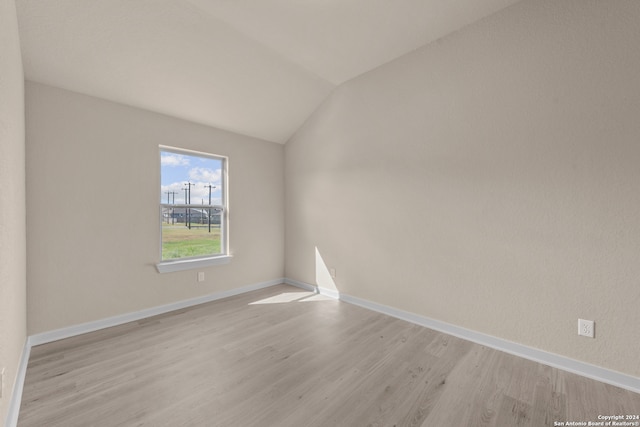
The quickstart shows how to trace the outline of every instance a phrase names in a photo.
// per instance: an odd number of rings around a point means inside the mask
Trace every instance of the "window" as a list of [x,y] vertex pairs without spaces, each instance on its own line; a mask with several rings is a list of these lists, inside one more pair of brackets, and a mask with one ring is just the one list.
[[161,180],[160,191],[161,245],[160,263],[156,265],[160,272],[169,272],[228,262],[227,203],[227,157],[161,146],[160,151]]

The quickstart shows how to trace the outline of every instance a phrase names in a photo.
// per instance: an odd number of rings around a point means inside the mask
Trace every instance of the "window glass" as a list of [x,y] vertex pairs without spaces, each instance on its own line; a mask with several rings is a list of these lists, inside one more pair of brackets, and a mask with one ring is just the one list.
[[165,260],[222,255],[226,253],[225,235],[226,221],[225,190],[226,158],[209,154],[188,152],[176,149],[161,148],[161,181],[160,208],[162,224],[161,231],[161,259]]

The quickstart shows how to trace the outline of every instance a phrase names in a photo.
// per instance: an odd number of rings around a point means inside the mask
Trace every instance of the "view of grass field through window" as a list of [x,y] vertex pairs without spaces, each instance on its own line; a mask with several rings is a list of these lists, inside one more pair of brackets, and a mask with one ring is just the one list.
[[208,232],[207,227],[199,227],[192,226],[191,231],[183,225],[179,225],[163,224],[162,231],[162,259],[173,259],[197,256],[221,254],[220,247],[221,243],[220,228],[219,224],[212,228],[212,233]]
[[219,255],[223,254],[224,201],[223,184],[224,159],[213,156],[184,153],[177,150],[161,150],[161,180],[162,260],[173,260],[183,258]]

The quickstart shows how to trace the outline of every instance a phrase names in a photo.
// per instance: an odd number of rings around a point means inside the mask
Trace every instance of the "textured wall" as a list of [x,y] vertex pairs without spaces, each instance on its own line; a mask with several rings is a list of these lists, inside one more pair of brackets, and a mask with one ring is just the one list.
[[[337,89],[286,146],[286,277],[309,282],[316,281],[316,248],[326,266],[335,268],[338,291],[639,377],[637,326],[640,322],[640,74],[640,1],[554,1],[527,0],[355,79]],[[577,337],[577,318],[596,320],[596,339]]]
[[14,0],[0,0],[0,187],[1,191],[0,202],[0,371],[5,368],[5,381],[3,395],[0,399],[0,422],[4,423],[6,416],[20,357],[26,338],[26,244],[25,217],[25,164],[24,109],[24,83],[15,6]]
[[[28,316],[28,333],[33,334],[283,277],[284,260],[283,177],[283,146],[234,134],[28,81],[26,90],[27,134]],[[230,264],[205,268],[206,281],[198,284],[195,271],[160,274],[156,271],[160,245],[158,203],[160,173],[158,144],[229,156],[230,249],[234,257]]]

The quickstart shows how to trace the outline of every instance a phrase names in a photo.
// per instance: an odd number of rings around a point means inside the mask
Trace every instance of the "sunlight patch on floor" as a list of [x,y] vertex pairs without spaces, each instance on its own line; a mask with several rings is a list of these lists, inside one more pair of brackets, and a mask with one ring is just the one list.
[[269,304],[288,303],[315,296],[316,294],[313,292],[286,292],[281,294],[270,297],[260,300],[249,303],[249,305],[265,304]]

